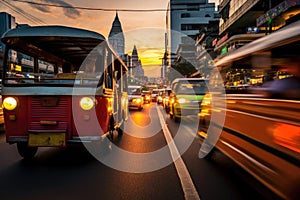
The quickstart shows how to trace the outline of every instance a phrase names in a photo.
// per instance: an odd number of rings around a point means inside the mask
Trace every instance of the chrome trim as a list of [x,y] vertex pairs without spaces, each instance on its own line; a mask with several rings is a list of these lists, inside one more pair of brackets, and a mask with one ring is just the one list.
[[227,146],[247,159],[248,160],[255,164],[255,165],[260,167],[261,168],[262,168],[267,171],[268,171],[273,174],[278,174],[275,171],[268,167],[262,164],[253,158],[246,154],[230,144],[222,140],[221,142],[225,145]]
[[15,137],[11,138],[8,138],[7,141],[9,143],[24,142],[28,142],[28,138],[26,137],[20,137],[16,138]]
[[262,116],[255,114],[248,113],[243,111],[239,111],[230,109],[224,109],[220,108],[220,110],[230,112],[241,114],[248,115],[248,116],[260,118],[266,120],[270,120],[276,122],[282,122],[298,126],[300,126],[300,123],[292,122],[294,121],[280,119],[269,117]]
[[[253,95],[243,94],[245,95],[237,94],[226,94],[226,99],[235,100],[235,99],[238,100],[254,101],[269,101],[291,103],[295,103],[300,104],[300,101],[298,100],[294,100],[278,99],[263,98],[259,98],[261,96],[259,95]],[[257,97],[258,97],[258,98],[254,98]]]
[[79,136],[77,137],[72,137],[71,141],[72,140],[77,141],[94,141],[101,140],[102,137],[100,136]]
[[94,88],[88,88],[78,86],[68,87],[57,87],[52,85],[46,86],[29,85],[31,86],[29,87],[21,87],[17,85],[16,85],[8,87],[9,86],[3,86],[2,93],[2,95],[21,95],[19,96],[26,95],[39,95],[37,96],[46,95],[103,95],[102,87]]

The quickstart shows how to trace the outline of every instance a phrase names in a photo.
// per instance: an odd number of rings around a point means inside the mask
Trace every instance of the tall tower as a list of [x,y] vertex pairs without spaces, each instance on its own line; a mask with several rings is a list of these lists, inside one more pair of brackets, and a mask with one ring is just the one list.
[[110,44],[118,54],[122,59],[124,54],[125,48],[125,43],[124,36],[122,28],[118,15],[117,11],[116,14],[116,15],[114,20],[112,24],[112,27],[110,31],[108,40]]
[[139,59],[137,49],[135,44],[132,52],[132,66],[135,67],[139,65]]
[[135,44],[132,52],[131,61],[132,72],[134,76],[134,77],[139,78],[143,78],[144,76],[144,69],[142,68],[142,64],[140,59],[139,58],[136,46]]

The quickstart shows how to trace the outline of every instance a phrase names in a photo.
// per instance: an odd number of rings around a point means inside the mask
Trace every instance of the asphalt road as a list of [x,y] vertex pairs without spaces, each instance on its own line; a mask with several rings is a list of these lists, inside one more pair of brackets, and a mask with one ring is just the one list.
[[[130,111],[130,119],[125,128],[125,133],[121,139],[115,138],[113,143],[109,145],[105,154],[103,158],[110,164],[104,164],[96,158],[82,145],[73,145],[63,149],[55,148],[40,148],[34,160],[30,161],[23,160],[18,154],[15,145],[6,144],[4,140],[4,133],[0,134],[0,199],[6,200],[13,199],[65,199],[103,199],[116,200],[122,199],[126,200],[157,199],[243,199],[259,199],[264,198],[259,190],[255,189],[255,184],[236,166],[220,153],[214,160],[199,159],[197,155],[199,150],[199,143],[196,136],[187,131],[183,132],[187,137],[195,136],[185,152],[181,152],[181,147],[177,148],[183,155],[174,162],[169,163],[165,161],[170,160],[175,150],[167,146],[166,133],[160,128],[160,120],[165,122],[170,135],[174,138],[180,133],[180,125],[174,122],[162,112],[163,119],[157,112],[161,107],[156,108],[156,104],[153,103],[145,106],[142,111]],[[133,154],[116,154],[111,165],[108,158],[114,154],[113,149],[120,149]],[[163,148],[172,149],[150,160],[146,160],[151,153],[160,153]],[[197,123],[192,118],[188,123]],[[174,143],[180,146],[181,139]],[[131,155],[137,155],[142,157],[135,158]]]

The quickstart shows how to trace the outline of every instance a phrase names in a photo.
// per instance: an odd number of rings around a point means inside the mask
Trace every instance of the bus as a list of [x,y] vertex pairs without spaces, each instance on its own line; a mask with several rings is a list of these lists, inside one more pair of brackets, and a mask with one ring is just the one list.
[[[257,188],[264,188],[265,194],[282,199],[299,199],[300,172],[300,59],[300,20],[270,34],[260,38],[236,50],[232,51],[214,63],[220,72],[226,89],[225,107],[220,107],[222,98],[213,94],[207,94],[202,102],[202,109],[199,115],[199,133],[201,144],[200,156],[207,158],[213,158],[217,150],[230,158],[256,180]],[[223,124],[216,122],[220,115],[224,115],[225,119]],[[220,135],[216,137],[218,130]]]
[[18,152],[24,159],[33,158],[39,147],[66,147],[71,143],[100,141],[108,135],[109,139],[116,131],[120,137],[123,133],[124,123],[128,118],[127,67],[110,46],[106,40],[101,34],[88,30],[63,26],[30,26],[8,30],[1,39],[5,45],[2,90],[2,96],[6,138],[6,142],[10,144],[16,144]]

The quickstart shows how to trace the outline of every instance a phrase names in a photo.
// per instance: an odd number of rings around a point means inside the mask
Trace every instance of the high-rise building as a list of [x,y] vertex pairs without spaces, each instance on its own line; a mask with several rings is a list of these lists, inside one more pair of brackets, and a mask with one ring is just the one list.
[[[198,68],[199,59],[196,54],[196,48],[195,44],[197,38],[205,32],[207,33],[204,36],[214,37],[212,33],[208,33],[211,31],[212,24],[218,23],[219,15],[215,7],[215,3],[208,3],[208,0],[170,0],[168,7],[167,15],[166,19],[167,39],[166,37],[167,49],[166,56],[164,57],[165,61],[162,63],[167,63],[166,71],[162,70],[162,72],[166,72],[167,75],[170,71],[170,67],[175,67],[180,63],[192,64],[193,68]],[[173,78],[168,76],[169,80]],[[161,76],[164,77],[163,73]],[[185,75],[190,75],[188,74],[182,74]]]
[[[7,31],[11,29],[16,28],[16,26],[15,17],[5,12],[0,12],[0,37]],[[3,55],[5,46],[0,40],[0,71],[2,71],[3,67],[2,65],[3,61]]]
[[111,30],[110,31],[108,40],[110,44],[122,59],[123,59],[125,48],[125,41],[123,32],[120,20],[119,21],[118,13],[116,13],[115,18],[112,24]]
[[169,42],[168,47],[171,54],[176,52],[179,45],[186,42],[187,38],[195,39],[200,30],[204,28],[208,25],[210,21],[215,20],[215,16],[217,12],[215,10],[215,3],[208,3],[208,0],[170,0],[168,7],[169,7],[167,14],[167,20],[166,24],[168,33],[168,40]]
[[[16,28],[16,26],[15,17],[11,15],[8,13],[4,12],[0,12],[0,36],[1,36],[7,31],[11,29]],[[4,50],[5,45],[0,41],[0,48],[1,48],[3,52]]]
[[214,50],[218,56],[217,58],[220,59],[228,53],[244,45],[265,35],[275,31],[292,22],[300,19],[300,0],[255,0],[251,1],[243,0],[220,0],[219,11],[221,16],[219,30],[219,39],[215,41],[216,45]]

